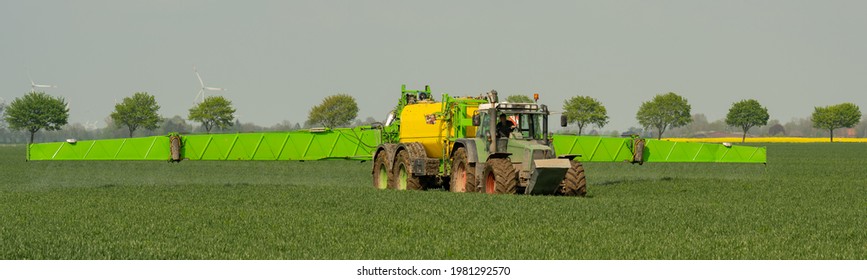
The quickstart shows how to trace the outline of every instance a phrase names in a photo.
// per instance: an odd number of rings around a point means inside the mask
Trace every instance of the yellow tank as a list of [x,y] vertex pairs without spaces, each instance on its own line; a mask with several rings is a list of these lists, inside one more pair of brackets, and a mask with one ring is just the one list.
[[[405,106],[400,117],[400,131],[399,142],[403,143],[412,142],[418,142],[422,144],[427,152],[427,156],[431,158],[443,158],[444,147],[450,148],[451,143],[447,140],[453,136],[454,130],[452,124],[446,122],[436,115],[442,110],[442,102],[422,102]],[[464,119],[471,120],[473,115],[477,110],[477,106],[469,105],[466,110],[467,116],[456,116],[452,119]],[[467,127],[466,137],[474,137],[476,132],[476,126]]]

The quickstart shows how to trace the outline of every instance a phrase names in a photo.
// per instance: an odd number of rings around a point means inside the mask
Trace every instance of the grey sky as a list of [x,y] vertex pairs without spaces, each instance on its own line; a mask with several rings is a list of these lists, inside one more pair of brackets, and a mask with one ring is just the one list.
[[503,95],[540,92],[542,102],[559,111],[565,98],[575,95],[592,95],[607,107],[611,120],[604,129],[622,130],[638,124],[634,116],[640,103],[670,90],[688,98],[694,113],[704,113],[712,120],[723,118],[732,102],[753,97],[768,107],[773,120],[810,116],[813,106],[852,102],[867,110],[867,1],[529,1],[522,3],[499,1],[0,1],[0,97],[9,100],[29,92],[28,67],[35,81],[59,86],[46,92],[66,97],[71,104],[71,122],[103,121],[113,109],[113,102],[140,90],[155,94],[165,116],[186,115],[199,87],[191,68],[196,65],[208,85],[230,89],[224,95],[233,100],[241,120],[269,126],[284,120],[303,123],[310,108],[332,93],[349,93],[359,101],[359,118],[370,116],[380,119],[394,106],[402,83],[416,89],[430,83],[435,94],[476,95],[494,88]]

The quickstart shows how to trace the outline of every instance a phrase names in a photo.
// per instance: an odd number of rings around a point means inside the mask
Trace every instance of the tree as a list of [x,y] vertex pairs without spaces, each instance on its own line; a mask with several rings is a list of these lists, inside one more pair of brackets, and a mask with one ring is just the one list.
[[51,96],[42,92],[30,92],[24,96],[13,100],[5,110],[5,119],[11,129],[16,130],[25,130],[30,132],[30,141],[27,143],[33,143],[35,133],[42,129],[49,131],[61,129],[68,122],[69,112],[67,104],[63,98]]
[[188,124],[184,118],[178,115],[172,116],[174,117],[164,119],[161,127],[164,133],[165,134],[174,132],[186,133],[192,131],[192,126]]
[[123,126],[127,127],[129,131],[129,137],[132,137],[134,132],[140,127],[151,130],[158,128],[162,119],[157,112],[160,108],[153,96],[145,92],[137,92],[131,97],[125,97],[121,103],[115,105],[115,110],[110,115],[115,125],[119,128]]
[[103,139],[110,138],[119,138],[123,137],[127,134],[119,128],[114,124],[114,120],[109,116],[104,119],[106,126],[100,130],[99,137]]
[[866,115],[859,124],[859,125],[856,126],[856,130],[860,136],[858,137],[867,138],[867,117]]
[[268,130],[273,131],[291,131],[294,125],[291,121],[287,120],[284,120],[274,125],[269,128],[268,129]]
[[689,123],[692,121],[690,114],[691,107],[688,103],[686,99],[672,92],[668,92],[670,93],[657,95],[650,101],[643,102],[639,109],[636,116],[639,123],[646,128],[652,127],[657,129],[658,133],[658,139],[660,139],[667,128],[679,127]]
[[725,122],[730,126],[740,127],[743,131],[742,142],[745,142],[746,135],[751,127],[767,125],[769,118],[769,116],[767,108],[761,106],[759,102],[754,99],[751,99],[734,102],[728,113]]
[[222,129],[232,126],[234,119],[234,114],[236,110],[232,107],[231,101],[221,96],[209,96],[189,110],[189,115],[188,117],[191,121],[200,122],[208,134],[215,127]]
[[833,130],[839,128],[845,127],[850,128],[859,123],[862,115],[858,106],[852,103],[844,103],[840,104],[823,107],[816,107],[811,119],[814,128],[830,130],[830,141],[833,142]]
[[823,136],[823,131],[825,130],[820,130],[813,127],[814,123],[808,118],[794,118],[789,121],[783,125],[787,136],[802,137],[816,137]]
[[[700,113],[695,114],[691,114],[692,121],[689,123],[680,127],[668,129],[666,131],[672,137],[701,137],[701,134],[706,133],[712,131],[710,123],[705,115]],[[722,126],[726,126],[724,122]]]
[[601,128],[608,123],[608,118],[606,108],[597,100],[588,96],[575,96],[565,101],[563,108],[564,110],[564,114],[567,118],[568,122],[577,124],[578,128],[578,135],[581,135],[584,127],[591,124]]
[[780,124],[778,123],[769,128],[768,133],[769,136],[774,136],[781,135],[785,136],[786,134],[785,128]]
[[306,123],[308,126],[321,125],[330,128],[334,128],[349,125],[356,117],[359,109],[354,97],[344,94],[338,94],[326,97],[321,103],[310,110]]
[[506,98],[506,102],[513,103],[534,103],[534,101],[529,97],[525,95],[511,95]]

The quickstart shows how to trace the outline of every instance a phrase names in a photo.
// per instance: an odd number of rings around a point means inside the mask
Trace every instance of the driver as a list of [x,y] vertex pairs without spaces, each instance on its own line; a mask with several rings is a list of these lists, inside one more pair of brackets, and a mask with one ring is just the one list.
[[499,121],[496,126],[497,136],[498,138],[505,137],[509,137],[509,136],[516,126],[515,123],[507,118],[506,114],[500,114],[499,117]]

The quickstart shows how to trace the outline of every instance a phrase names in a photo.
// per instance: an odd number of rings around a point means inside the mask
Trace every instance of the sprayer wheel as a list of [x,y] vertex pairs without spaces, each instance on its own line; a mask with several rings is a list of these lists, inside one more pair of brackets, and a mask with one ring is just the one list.
[[395,164],[393,166],[393,175],[395,188],[401,190],[423,190],[419,177],[413,176],[412,171],[412,165],[409,152],[406,150],[401,150],[397,155]]
[[567,196],[585,196],[587,192],[585,174],[583,166],[580,162],[572,161],[571,164],[571,168],[568,170],[564,179],[560,185],[559,194]]
[[372,172],[373,182],[373,186],[378,189],[382,189],[391,188],[393,185],[393,176],[391,168],[391,162],[388,161],[390,157],[393,153],[394,148],[390,146],[386,146],[384,150],[376,154],[373,164]]
[[484,174],[485,192],[491,194],[515,194],[517,185],[517,172],[509,158],[495,158],[487,160]]

